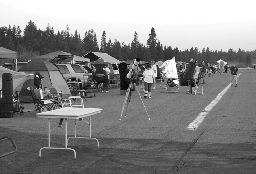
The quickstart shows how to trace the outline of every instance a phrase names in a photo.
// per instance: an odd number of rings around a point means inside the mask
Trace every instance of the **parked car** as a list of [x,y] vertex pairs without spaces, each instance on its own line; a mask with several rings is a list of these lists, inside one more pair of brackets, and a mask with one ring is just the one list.
[[80,88],[83,88],[88,82],[89,74],[87,70],[82,66],[77,64],[59,64],[55,65],[57,66],[60,72],[63,76],[65,80],[66,80],[68,84],[75,83],[79,84]]

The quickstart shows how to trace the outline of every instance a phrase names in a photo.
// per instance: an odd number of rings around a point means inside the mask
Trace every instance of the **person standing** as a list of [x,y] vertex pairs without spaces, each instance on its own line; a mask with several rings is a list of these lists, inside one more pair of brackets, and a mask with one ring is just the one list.
[[238,70],[237,66],[235,64],[230,67],[231,79],[230,77],[231,81],[230,79],[231,86],[233,86],[235,82],[235,87],[239,86],[238,85],[238,80],[237,76]]
[[105,83],[103,85],[103,91],[106,92],[110,92],[108,91],[109,89],[109,84],[110,74],[110,70],[109,65],[108,65],[103,68],[103,69],[105,73]]
[[198,88],[199,80],[200,68],[197,61],[195,61],[195,71],[193,77],[196,90],[195,88],[194,93],[196,95]]
[[157,67],[154,61],[152,63],[152,69],[154,73],[153,84],[153,89],[156,89],[156,83],[157,71]]
[[152,69],[150,64],[147,64],[145,68],[146,68],[144,72],[143,72],[144,88],[144,98],[151,98],[151,89],[153,84],[154,78],[154,71]]

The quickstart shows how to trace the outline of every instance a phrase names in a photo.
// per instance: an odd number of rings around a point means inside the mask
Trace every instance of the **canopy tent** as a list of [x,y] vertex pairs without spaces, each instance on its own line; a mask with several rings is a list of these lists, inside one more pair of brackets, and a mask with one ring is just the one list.
[[7,49],[3,47],[0,47],[0,59],[11,59],[15,60],[15,68],[17,71],[17,53],[14,51]]
[[110,70],[110,74],[114,74],[114,70],[112,65],[110,64],[112,63],[104,62],[104,60],[100,58],[101,59],[96,60],[98,61],[91,62],[91,66],[94,66],[96,68],[96,72],[94,73],[99,74],[104,74],[104,72],[103,68],[108,65]]
[[[31,61],[27,64],[22,67],[21,67],[19,71],[25,72],[31,74],[33,74],[37,72],[41,74],[41,76],[43,76],[42,82],[42,86],[44,87],[51,88],[55,88],[58,92],[62,92],[65,98],[65,96],[70,96],[71,94],[67,84],[62,75],[59,71],[57,67],[51,63],[50,62],[40,59],[38,60],[33,60]],[[32,86],[34,86],[33,80],[23,85],[21,92],[21,97],[22,95],[24,96],[28,95],[26,91],[27,87]],[[23,90],[24,92],[23,94],[22,92]]]
[[91,62],[92,61],[96,61],[100,58],[105,62],[107,62],[113,64],[119,64],[120,62],[119,60],[111,56],[106,53],[96,52],[90,52],[85,55],[84,56],[85,58],[89,58]]
[[2,77],[3,73],[8,73],[12,74],[13,82],[13,91],[16,92],[14,91],[19,91],[19,88],[18,87],[24,83],[24,82],[34,76],[23,72],[19,72],[13,71],[7,68],[5,68],[1,66],[0,67],[0,91],[2,88]]

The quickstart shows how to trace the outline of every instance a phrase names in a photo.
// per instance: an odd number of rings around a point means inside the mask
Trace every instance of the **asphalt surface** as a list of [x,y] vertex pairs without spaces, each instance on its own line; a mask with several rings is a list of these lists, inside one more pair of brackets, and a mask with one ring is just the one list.
[[[192,95],[186,93],[187,88],[181,87],[180,93],[168,93],[158,85],[156,90],[152,91],[152,98],[143,100],[151,120],[149,121],[145,110],[137,92],[133,92],[127,111],[127,117],[119,119],[124,98],[118,89],[113,89],[108,93],[96,93],[96,97],[87,99],[85,107],[98,107],[103,108],[103,112],[93,117],[93,125],[92,129],[93,137],[97,137],[100,141],[100,146],[98,150],[95,141],[78,140],[71,143],[71,147],[77,151],[77,160],[73,159],[73,152],[56,150],[43,150],[41,159],[38,156],[38,152],[41,147],[47,145],[47,120],[37,118],[34,111],[27,112],[22,116],[17,114],[12,118],[0,118],[0,137],[7,136],[14,138],[19,150],[13,154],[0,159],[0,173],[64,173],[142,173],[208,173],[212,174],[219,173],[232,174],[249,173],[256,174],[256,74],[255,70],[239,70],[240,74],[238,87],[231,87],[214,108],[208,114],[196,130],[190,130],[186,128],[197,116],[229,83],[229,76],[225,74],[216,74],[211,77],[207,77],[204,87],[204,94]],[[58,119],[53,126],[54,135],[52,136],[53,146],[63,146],[64,141],[63,128],[58,128]],[[87,133],[88,128],[80,124],[78,128],[78,134],[83,135]],[[1,143],[0,152],[10,149],[7,143]],[[33,105],[27,103],[24,108],[32,111]],[[72,134],[72,123],[70,121],[69,134]]]

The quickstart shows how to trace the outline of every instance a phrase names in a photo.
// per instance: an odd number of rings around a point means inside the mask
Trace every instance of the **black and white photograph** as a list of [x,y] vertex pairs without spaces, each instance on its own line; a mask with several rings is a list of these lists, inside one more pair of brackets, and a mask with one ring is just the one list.
[[0,174],[256,174],[256,1],[251,0],[75,0],[0,0]]

